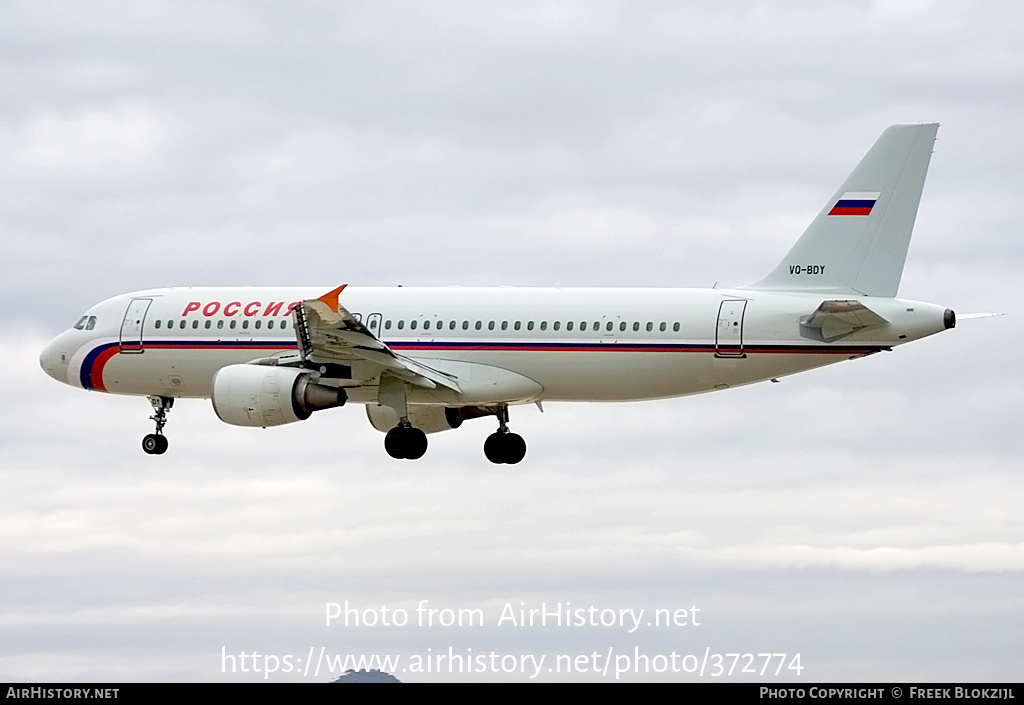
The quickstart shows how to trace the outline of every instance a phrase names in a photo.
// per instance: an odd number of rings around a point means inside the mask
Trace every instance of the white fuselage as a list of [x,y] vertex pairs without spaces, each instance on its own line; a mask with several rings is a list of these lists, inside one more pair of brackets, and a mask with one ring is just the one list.
[[[507,402],[640,400],[694,394],[765,380],[872,353],[939,332],[946,327],[943,307],[898,299],[863,297],[857,299],[889,324],[860,329],[833,343],[812,339],[800,323],[831,295],[712,289],[461,288],[346,288],[341,299],[345,307],[395,352],[428,364],[473,363],[510,371],[536,382],[541,391]],[[224,366],[296,352],[291,304],[321,295],[330,287],[254,288],[167,288],[122,295],[100,303],[86,314],[95,320],[59,335],[40,356],[49,375],[74,386],[121,394],[173,397],[211,397],[213,375]],[[355,365],[345,385],[353,402],[367,403],[377,400],[377,385]],[[447,403],[427,390],[415,390],[408,400],[414,404]]]

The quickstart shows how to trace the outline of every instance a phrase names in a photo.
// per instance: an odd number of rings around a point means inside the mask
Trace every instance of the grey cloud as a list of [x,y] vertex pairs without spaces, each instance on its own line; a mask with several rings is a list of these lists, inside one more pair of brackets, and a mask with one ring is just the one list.
[[1022,263],[1015,207],[1021,160],[1021,12],[1015,4],[849,3],[793,8],[772,3],[612,3],[304,5],[301,10],[272,3],[67,5],[27,3],[1,9],[0,110],[0,300],[4,302],[0,472],[0,621],[4,679],[231,680],[219,671],[220,649],[302,652],[321,643],[336,650],[415,652],[454,642],[477,649],[601,651],[624,638],[599,631],[323,630],[322,609],[328,599],[414,607],[418,600],[495,610],[508,601],[704,608],[708,626],[695,634],[645,633],[644,648],[775,649],[804,652],[810,679],[1012,680],[1018,668],[1022,555],[1017,316],[965,322],[933,340],[769,384],[665,402],[515,408],[512,421],[531,447],[525,463],[512,472],[487,465],[480,450],[489,419],[431,438],[431,452],[416,465],[390,463],[358,407],[321,413],[304,424],[261,432],[221,425],[206,401],[180,402],[170,416],[171,453],[158,459],[142,456],[137,441],[150,427],[146,400],[80,393],[56,385],[37,368],[38,348],[91,304],[113,294],[155,286],[197,284],[731,285],[753,281],[774,264],[887,123],[938,119],[942,124],[901,294],[967,311],[1013,311]]

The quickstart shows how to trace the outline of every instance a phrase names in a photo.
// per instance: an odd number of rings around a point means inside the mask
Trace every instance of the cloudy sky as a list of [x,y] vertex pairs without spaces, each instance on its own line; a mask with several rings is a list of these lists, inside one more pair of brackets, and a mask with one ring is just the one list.
[[[547,657],[540,680],[611,680],[612,674],[546,672],[559,655],[800,653],[801,674],[733,674],[734,680],[1019,680],[1024,647],[1024,496],[1019,291],[1024,259],[1018,215],[1024,156],[1024,12],[1016,2],[299,2],[5,2],[0,8],[0,345],[5,403],[0,414],[0,680],[256,680],[262,673],[231,671],[223,654],[293,655],[293,671],[271,679],[324,682],[332,675],[301,672],[310,654],[391,654],[406,660],[442,652]],[[553,405],[513,409],[512,424],[530,446],[520,466],[491,466],[481,454],[490,419],[435,437],[421,462],[392,462],[359,407],[323,412],[302,424],[263,431],[224,426],[206,401],[182,401],[170,414],[168,455],[146,457],[138,442],[151,428],[149,403],[56,385],[37,366],[40,348],[91,304],[118,293],[164,285],[425,285],[700,286],[745,284],[768,272],[887,124],[928,121],[942,123],[900,295],[967,311],[1007,311],[886,354],[721,394],[638,404]],[[499,627],[503,607],[568,604],[574,608],[698,610],[699,627]],[[407,610],[407,626],[325,626],[325,603],[346,602],[362,611]],[[420,627],[419,606],[482,611],[483,627]],[[402,680],[528,680],[529,673],[404,673]],[[648,673],[622,676],[635,681],[698,676]]]

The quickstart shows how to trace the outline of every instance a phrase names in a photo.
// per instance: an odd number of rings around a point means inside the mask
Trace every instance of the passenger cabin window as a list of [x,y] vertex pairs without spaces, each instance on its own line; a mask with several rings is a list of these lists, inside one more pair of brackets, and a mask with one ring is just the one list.
[[154,324],[155,329],[160,329],[163,322],[159,319],[157,319]]

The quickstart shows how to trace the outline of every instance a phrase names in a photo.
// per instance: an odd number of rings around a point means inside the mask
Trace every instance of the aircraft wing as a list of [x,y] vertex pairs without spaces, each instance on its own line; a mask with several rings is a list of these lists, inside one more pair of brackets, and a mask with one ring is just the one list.
[[357,361],[367,361],[414,385],[430,389],[440,386],[462,393],[456,377],[394,352],[339,303],[339,296],[345,284],[319,298],[302,301],[292,311],[300,356],[305,364],[312,367],[328,364],[350,365]]
[[889,322],[856,300],[828,300],[822,302],[814,312],[800,320],[801,329],[804,334],[811,333],[811,337],[817,337],[826,342],[832,342],[848,335],[858,329],[873,326],[884,325]]

